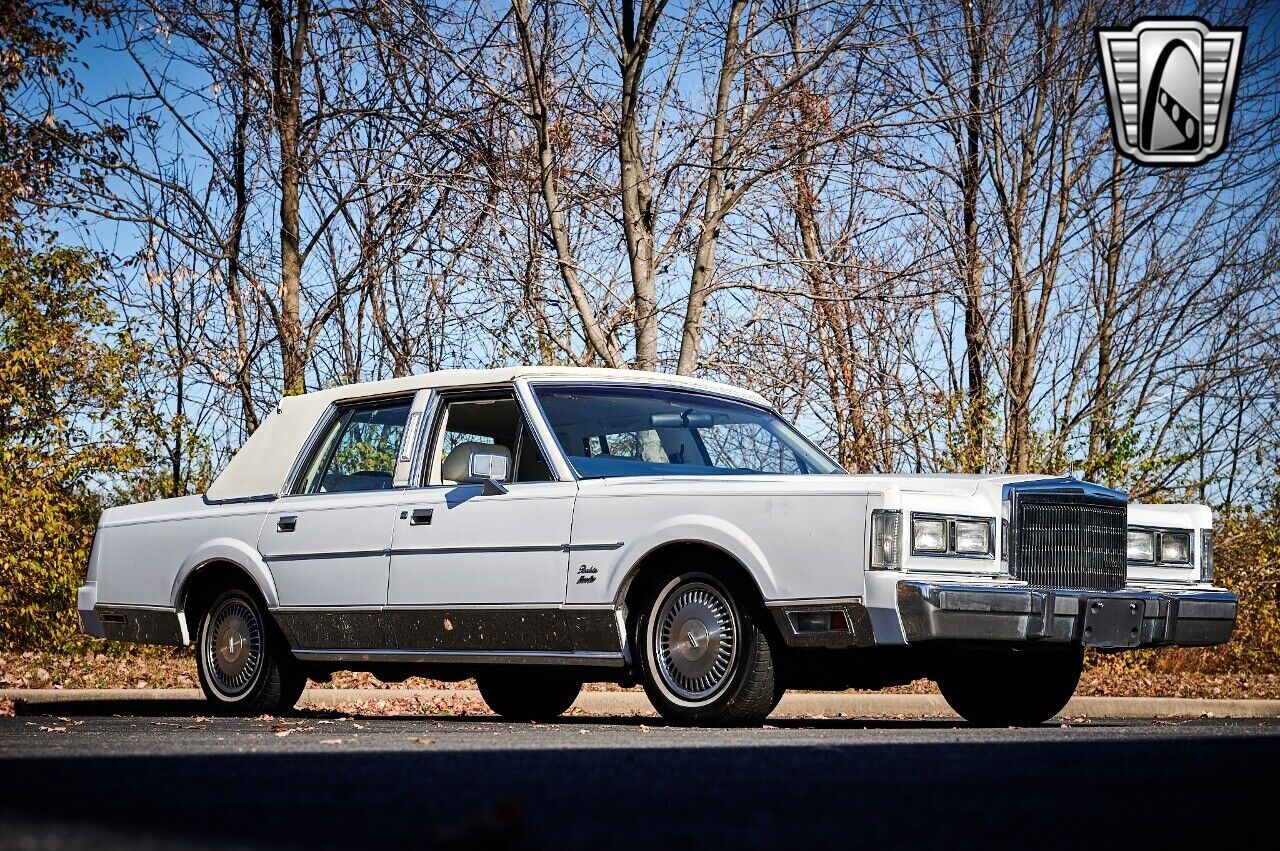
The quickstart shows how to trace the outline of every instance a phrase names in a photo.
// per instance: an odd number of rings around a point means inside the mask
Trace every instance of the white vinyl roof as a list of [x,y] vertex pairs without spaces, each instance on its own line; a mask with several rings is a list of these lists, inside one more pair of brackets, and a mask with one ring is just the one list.
[[225,467],[206,492],[209,500],[227,500],[279,494],[292,465],[320,417],[334,403],[434,389],[481,387],[509,384],[518,379],[661,384],[678,388],[708,391],[740,398],[755,404],[768,406],[767,401],[757,393],[717,382],[663,373],[641,371],[551,366],[524,366],[481,370],[444,370],[392,379],[346,385],[282,399]]

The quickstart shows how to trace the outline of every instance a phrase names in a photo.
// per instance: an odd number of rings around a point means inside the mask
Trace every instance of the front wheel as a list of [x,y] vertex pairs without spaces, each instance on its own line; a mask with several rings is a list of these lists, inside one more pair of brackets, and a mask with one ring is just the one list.
[[738,593],[715,575],[703,572],[679,573],[658,584],[637,624],[636,634],[643,684],[650,701],[665,719],[681,724],[752,725],[761,723],[775,708],[783,693],[774,668],[774,647],[748,594]]
[[1077,688],[1083,665],[1083,646],[1078,644],[970,651],[952,660],[937,676],[938,688],[953,710],[971,723],[980,726],[1032,726],[1042,724],[1063,710]]
[[549,721],[561,715],[570,708],[577,698],[581,688],[581,681],[549,672],[498,672],[477,676],[477,685],[482,697],[491,710],[508,720],[519,721]]
[[197,666],[200,685],[215,711],[224,714],[249,715],[286,711],[297,703],[305,687],[307,679],[288,650],[283,639],[266,619],[262,607],[255,596],[241,589],[230,589],[216,598],[201,619],[197,641]]

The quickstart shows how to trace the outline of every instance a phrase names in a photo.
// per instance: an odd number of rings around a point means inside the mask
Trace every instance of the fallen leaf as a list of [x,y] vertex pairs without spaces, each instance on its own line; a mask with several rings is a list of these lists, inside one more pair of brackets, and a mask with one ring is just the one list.
[[307,726],[292,726],[285,724],[277,724],[272,726],[268,729],[278,737],[285,737],[293,733],[313,731],[315,727]]
[[430,738],[426,737],[416,737],[409,740],[413,743],[426,746],[434,744],[434,740]]

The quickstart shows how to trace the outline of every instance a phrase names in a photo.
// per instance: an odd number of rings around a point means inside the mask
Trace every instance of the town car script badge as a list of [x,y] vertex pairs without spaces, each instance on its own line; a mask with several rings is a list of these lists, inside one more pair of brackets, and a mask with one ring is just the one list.
[[1121,154],[1141,164],[1161,166],[1185,166],[1199,164],[1222,152],[1227,142],[1233,100],[1239,73],[1239,61],[1245,32],[1244,28],[1211,28],[1202,20],[1191,18],[1147,18],[1128,28],[1097,28],[1097,44],[1109,102],[1114,140]]

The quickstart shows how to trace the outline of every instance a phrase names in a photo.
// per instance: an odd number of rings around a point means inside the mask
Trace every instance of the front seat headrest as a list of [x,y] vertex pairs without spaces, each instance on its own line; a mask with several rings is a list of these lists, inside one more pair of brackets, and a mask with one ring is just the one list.
[[464,481],[469,478],[471,466],[471,457],[477,454],[498,454],[506,457],[510,470],[510,451],[502,445],[486,443],[475,441],[466,441],[455,446],[444,459],[441,468],[441,477],[443,481],[456,483]]

